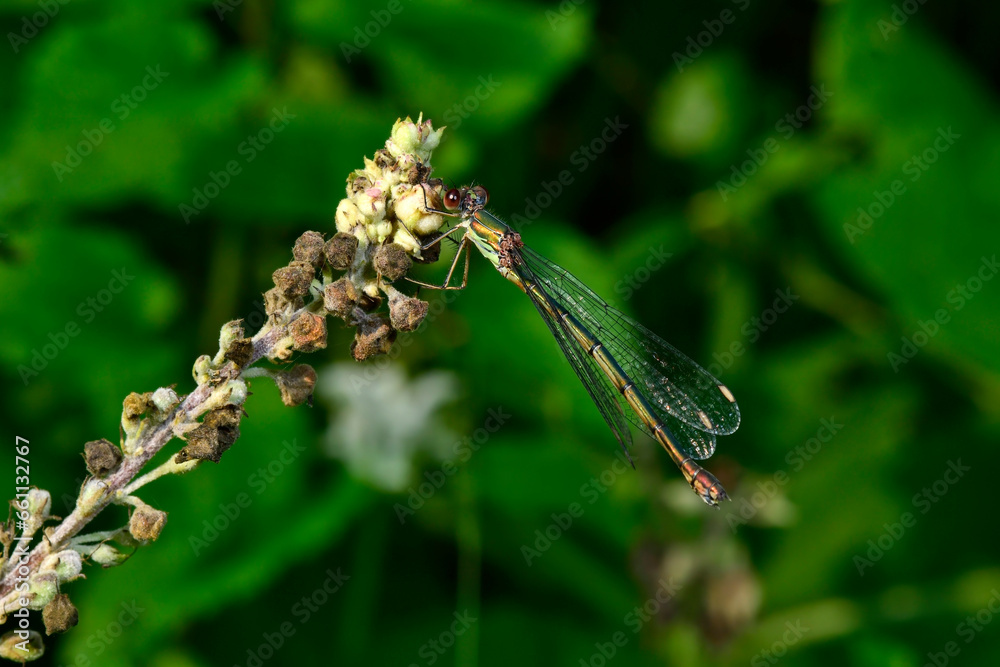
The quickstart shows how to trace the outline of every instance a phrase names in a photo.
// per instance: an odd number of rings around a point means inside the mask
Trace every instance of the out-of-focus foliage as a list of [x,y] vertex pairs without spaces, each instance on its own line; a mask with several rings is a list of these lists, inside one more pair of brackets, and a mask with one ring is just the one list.
[[[330,232],[346,175],[382,145],[395,118],[419,113],[449,127],[434,158],[435,176],[488,186],[494,211],[518,224],[525,240],[718,374],[740,399],[744,424],[708,463],[734,497],[719,513],[700,504],[655,444],[637,437],[634,472],[616,458],[615,441],[525,297],[476,256],[465,292],[432,295],[428,325],[355,375],[332,366],[348,359],[349,332],[332,329],[329,349],[310,358],[328,391],[314,407],[285,408],[265,379],[255,380],[241,439],[218,465],[155,483],[143,499],[170,513],[162,538],[117,569],[91,568],[66,591],[80,609],[80,626],[49,643],[48,665],[410,664],[509,665],[852,665],[995,664],[1000,577],[991,493],[1000,431],[1000,188],[996,7],[927,2],[548,3],[295,0],[45,2],[0,1],[0,362],[4,439],[32,441],[31,483],[53,491],[55,513],[66,514],[85,472],[80,455],[84,441],[115,436],[123,396],[173,383],[187,392],[194,357],[214,351],[220,324],[236,317],[261,325],[260,297],[301,231]],[[403,492],[385,491],[373,470],[393,480],[413,469]],[[4,495],[13,495],[13,453],[0,466]],[[438,280],[454,248],[419,277]]]

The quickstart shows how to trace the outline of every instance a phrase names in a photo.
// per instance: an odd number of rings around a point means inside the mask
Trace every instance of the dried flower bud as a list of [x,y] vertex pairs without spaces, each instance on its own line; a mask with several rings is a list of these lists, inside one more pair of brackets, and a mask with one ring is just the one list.
[[129,532],[136,540],[145,541],[155,541],[159,536],[167,520],[167,513],[153,508],[148,505],[142,504],[135,508],[129,520]]
[[311,265],[317,271],[322,269],[324,262],[324,239],[321,233],[314,231],[307,231],[297,239],[293,248],[293,256],[296,261],[305,262]]
[[346,193],[348,197],[350,197],[372,186],[369,178],[363,175],[356,175],[358,172],[354,172],[348,179],[348,187]]
[[251,338],[242,338],[232,342],[225,352],[224,359],[234,362],[237,366],[241,368],[248,364],[254,355],[253,342]]
[[275,380],[280,392],[283,403],[287,406],[296,406],[306,402],[311,406],[313,392],[317,378],[315,370],[307,364],[301,364],[288,371],[274,373]]
[[379,316],[372,316],[363,320],[357,327],[355,338],[351,346],[351,353],[357,361],[362,361],[370,357],[387,353],[390,349],[396,337],[396,330],[383,318]]
[[239,425],[243,415],[241,406],[236,405],[229,405],[213,410],[207,414],[202,423],[218,430],[220,434],[220,438],[228,449],[238,438],[240,434],[239,429]]
[[107,543],[102,543],[96,547],[89,557],[93,561],[105,568],[113,567],[126,561],[131,556],[128,554],[124,554],[114,547]]
[[140,394],[132,391],[123,402],[123,419],[135,420],[139,418],[149,410],[151,406],[150,401],[150,395],[148,392]]
[[274,319],[279,321],[289,314],[301,308],[304,302],[301,297],[290,298],[285,295],[280,288],[275,287],[264,293],[265,312]]
[[277,269],[272,275],[276,288],[289,298],[302,297],[309,293],[309,288],[315,275],[315,270],[310,263],[296,260],[291,262],[288,266]]
[[78,611],[67,594],[58,594],[49,604],[44,607],[42,615],[47,635],[63,632],[77,625],[79,618]]
[[393,167],[395,163],[395,158],[384,148],[377,150],[373,160],[377,168],[384,171]]
[[412,259],[400,245],[393,243],[380,245],[375,251],[373,264],[376,270],[387,281],[392,282],[406,275],[412,266]]
[[154,408],[150,400],[150,394],[131,392],[123,402],[123,409],[121,421],[122,428],[126,435],[130,437],[134,436],[138,431],[141,426],[142,416]]
[[358,239],[354,236],[350,234],[339,232],[327,242],[324,248],[324,254],[332,269],[339,271],[347,270],[351,265],[354,259],[358,246]]
[[420,325],[428,311],[429,304],[417,298],[407,296],[397,290],[390,288],[389,297],[389,308],[391,325],[398,331],[413,331]]
[[26,636],[22,633],[26,631],[12,631],[4,634],[0,641],[0,657],[9,660],[22,663],[36,660],[42,657],[45,651],[42,635],[35,630],[28,630]]
[[102,477],[118,469],[123,457],[119,448],[105,438],[85,443],[84,457],[87,469],[93,476]]
[[0,522],[0,545],[6,548],[10,546],[13,543],[15,535],[15,531],[13,523],[4,522]]
[[303,312],[289,326],[289,332],[293,340],[293,348],[302,352],[312,352],[326,347],[327,341],[327,332],[325,318],[308,312]]
[[211,411],[207,414],[200,425],[185,436],[188,444],[180,450],[174,459],[177,464],[193,459],[210,460],[216,463],[220,460],[222,455],[240,436],[239,425],[242,414],[242,407],[235,405],[227,405]]
[[351,314],[359,301],[359,294],[351,281],[345,276],[327,285],[324,289],[324,307],[329,313],[346,320]]

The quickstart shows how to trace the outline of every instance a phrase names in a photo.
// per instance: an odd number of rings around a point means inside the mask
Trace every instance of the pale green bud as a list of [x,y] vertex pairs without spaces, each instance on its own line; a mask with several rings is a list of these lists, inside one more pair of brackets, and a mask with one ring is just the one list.
[[122,563],[129,558],[129,554],[124,554],[114,547],[106,543],[101,543],[90,555],[90,559],[105,568],[113,567]]
[[0,657],[15,662],[27,662],[36,660],[44,656],[45,648],[41,634],[33,630],[15,630],[5,633],[0,640]]
[[55,554],[51,554],[45,558],[39,568],[39,572],[54,571],[58,577],[60,583],[70,581],[81,575],[82,569],[82,559],[80,554],[76,550],[68,549]]

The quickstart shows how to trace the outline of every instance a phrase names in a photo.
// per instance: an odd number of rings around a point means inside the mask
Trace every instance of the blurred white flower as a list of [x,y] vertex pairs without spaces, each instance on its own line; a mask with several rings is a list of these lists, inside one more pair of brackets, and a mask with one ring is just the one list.
[[326,435],[326,451],[332,456],[342,460],[353,474],[387,491],[403,491],[414,475],[414,461],[420,451],[442,459],[450,446],[456,441],[457,435],[443,424],[438,413],[440,408],[457,397],[458,384],[454,374],[441,371],[427,372],[411,380],[407,378],[401,365],[392,363],[385,366],[372,364],[343,363],[330,366],[321,373],[316,393],[332,410],[333,416]]

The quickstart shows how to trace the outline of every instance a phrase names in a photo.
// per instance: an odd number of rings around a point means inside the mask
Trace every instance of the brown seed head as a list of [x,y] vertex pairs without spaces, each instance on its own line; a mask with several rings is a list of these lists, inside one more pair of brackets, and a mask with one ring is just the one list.
[[413,331],[420,325],[428,311],[429,303],[414,297],[409,297],[396,290],[391,290],[389,298],[389,307],[391,324],[397,331]]
[[129,521],[129,533],[136,539],[142,541],[153,541],[158,538],[167,520],[167,513],[153,508],[147,505],[143,504],[134,509]]
[[351,281],[346,276],[326,285],[324,292],[324,308],[330,313],[342,319],[347,320],[359,302],[359,294]]
[[223,357],[227,360],[234,362],[237,366],[241,368],[247,364],[251,360],[253,353],[253,341],[249,338],[241,338],[231,342]]
[[186,436],[188,444],[180,450],[174,459],[178,464],[192,459],[209,460],[217,463],[221,458],[222,454],[230,448],[240,435],[239,424],[242,417],[242,409],[235,405],[226,405],[210,412],[206,415],[201,424]]
[[280,391],[283,403],[287,406],[295,406],[308,402],[311,406],[313,392],[317,378],[315,370],[309,365],[302,363],[289,371],[276,373],[275,379]]
[[79,618],[78,610],[70,600],[68,595],[62,593],[56,595],[52,601],[44,607],[42,615],[47,635],[63,632],[77,625]]
[[339,232],[328,241],[324,247],[324,254],[331,267],[335,270],[340,271],[347,270],[351,265],[354,259],[358,246],[358,241],[356,237],[347,233]]
[[352,354],[357,361],[362,361],[370,357],[387,353],[390,349],[396,337],[396,331],[383,317],[373,316],[364,319],[357,327],[355,338],[351,346]]
[[325,243],[321,233],[314,231],[307,231],[297,239],[293,248],[293,256],[295,260],[308,263],[317,271],[322,269],[325,260],[323,251]]
[[309,288],[315,275],[315,270],[311,264],[305,261],[294,260],[287,266],[276,270],[272,275],[276,288],[289,298],[303,297],[309,293]]
[[392,282],[406,275],[412,266],[412,259],[401,246],[395,243],[380,245],[376,250],[374,258],[374,266],[377,272],[386,280]]
[[94,476],[103,477],[117,469],[121,462],[123,457],[119,448],[105,438],[85,443],[84,457],[88,471]]
[[304,303],[302,297],[289,298],[284,294],[280,288],[276,287],[264,293],[265,312],[274,319],[279,320],[302,307]]
[[312,352],[326,347],[327,341],[327,332],[325,318],[308,312],[302,312],[289,326],[289,332],[293,340],[293,348],[301,352]]

